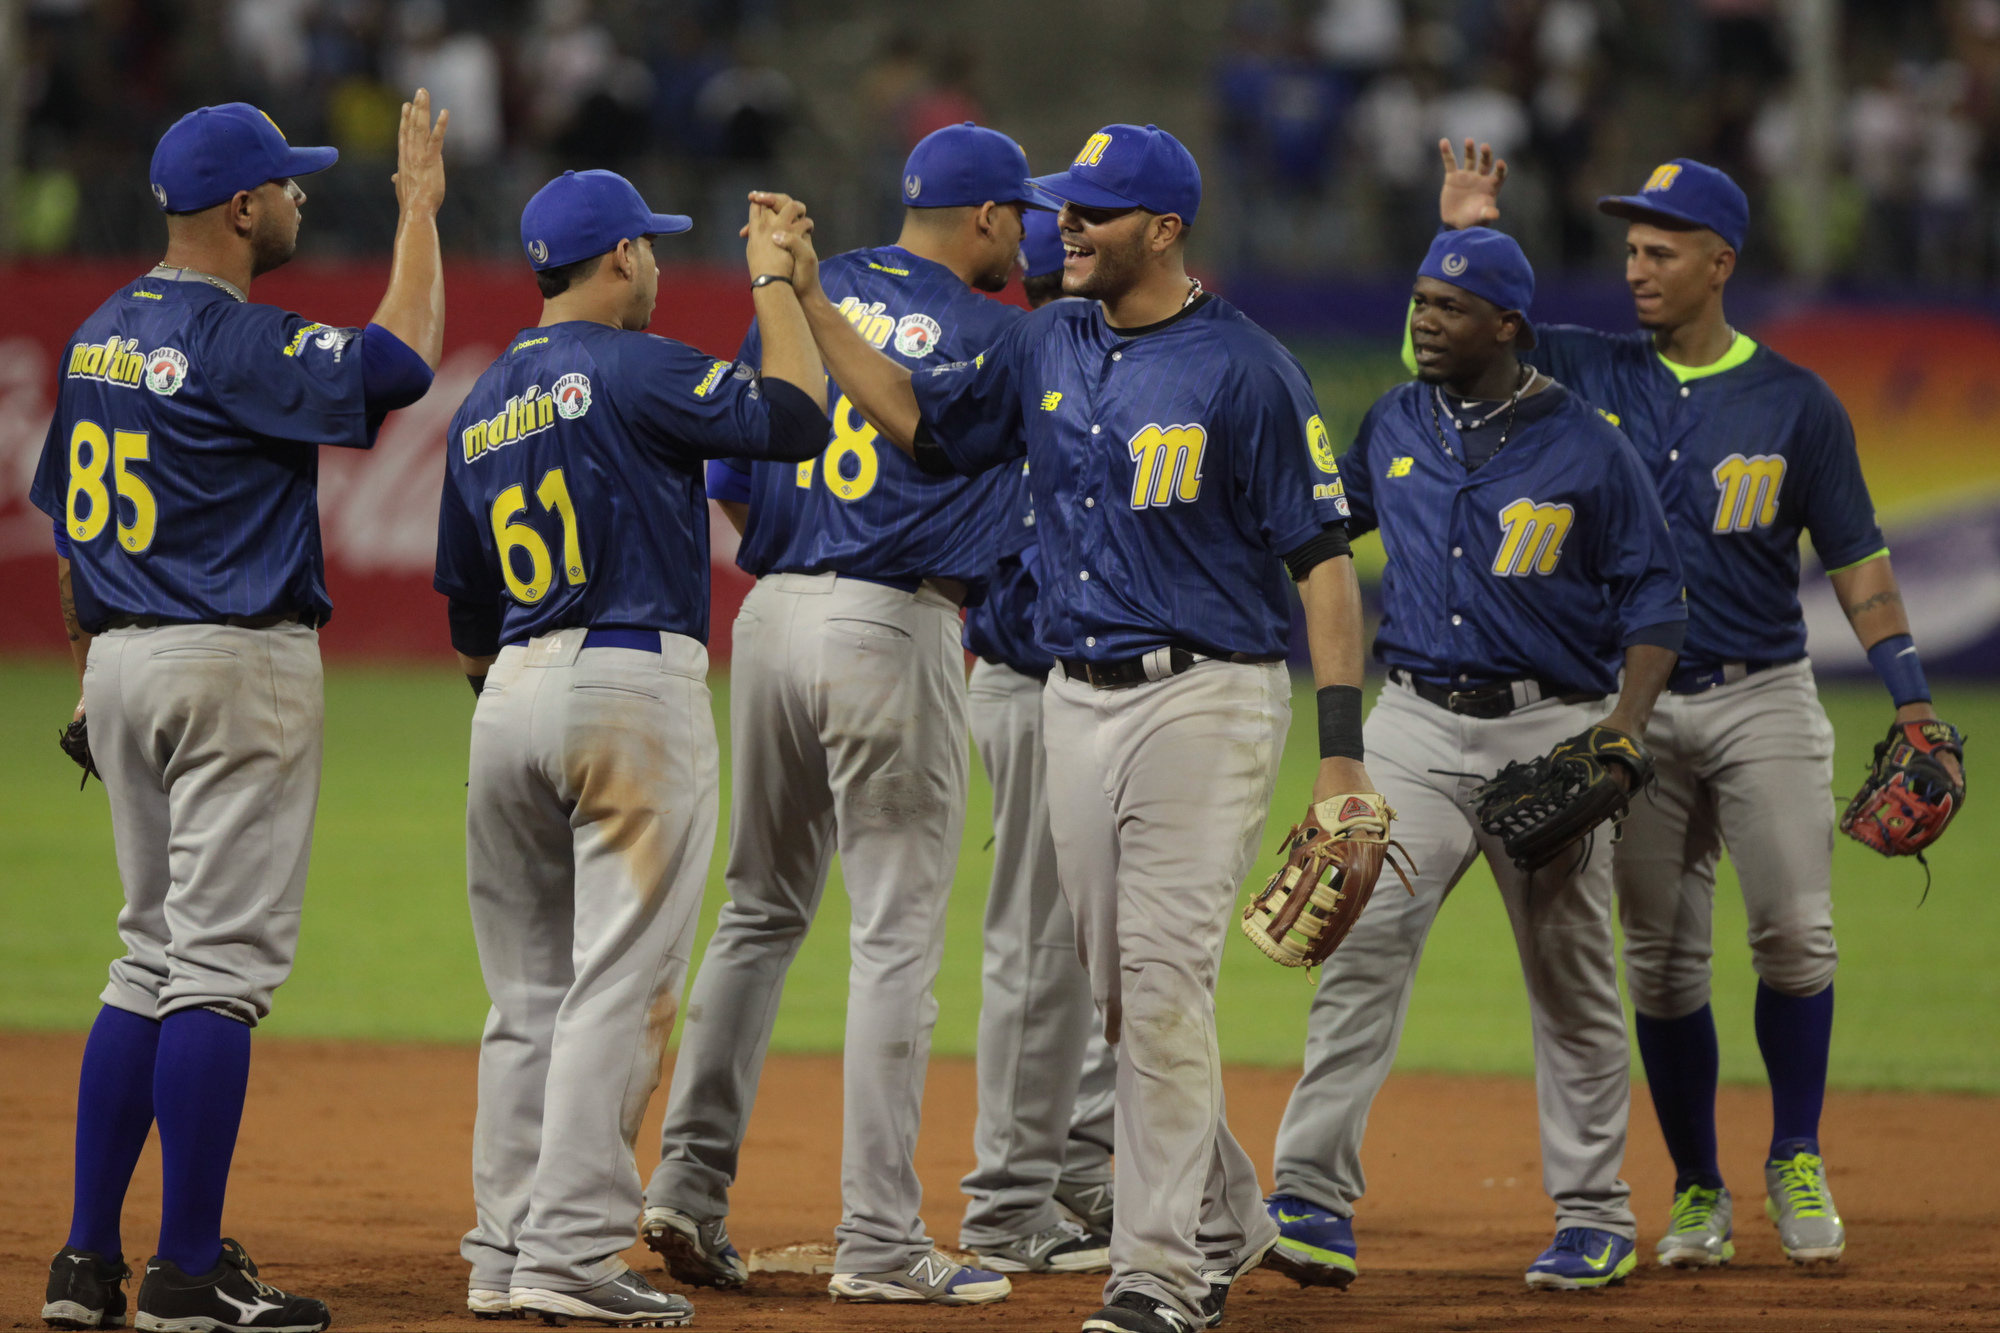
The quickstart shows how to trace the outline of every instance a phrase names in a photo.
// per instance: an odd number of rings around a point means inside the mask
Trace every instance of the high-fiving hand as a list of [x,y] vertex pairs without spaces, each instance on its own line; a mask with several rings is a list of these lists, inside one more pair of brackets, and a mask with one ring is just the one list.
[[[752,207],[752,225],[745,228],[753,275],[768,272],[788,273],[798,294],[803,297],[818,290],[818,259],[811,240],[813,221],[807,213],[805,204],[784,194],[758,191],[749,195]],[[760,244],[767,244],[784,258],[779,260],[776,253],[765,253],[773,267],[759,267]],[[766,211],[765,225],[757,226],[759,209]]]
[[435,215],[446,193],[442,149],[449,116],[449,110],[441,111],[433,125],[430,114],[430,96],[427,89],[419,88],[411,101],[402,105],[398,136],[398,168],[393,177],[399,208],[403,212],[424,211]]
[[1457,229],[1491,224],[1500,218],[1496,200],[1508,174],[1504,160],[1496,161],[1490,144],[1476,144],[1469,138],[1464,141],[1464,159],[1462,164],[1449,138],[1438,141],[1445,174],[1440,197],[1440,216],[1445,225]]

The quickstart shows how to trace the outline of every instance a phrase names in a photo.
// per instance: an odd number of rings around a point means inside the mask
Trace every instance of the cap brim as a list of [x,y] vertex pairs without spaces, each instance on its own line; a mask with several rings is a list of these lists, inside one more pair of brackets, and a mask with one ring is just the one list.
[[1030,209],[1059,213],[1065,201],[1041,188],[1036,181],[1031,180],[1026,182],[1024,190],[1013,202],[1017,202]]
[[1609,196],[1600,198],[1597,203],[1598,210],[1607,215],[1643,223],[1663,219],[1686,228],[1713,230],[1708,223],[1677,210],[1661,206],[1640,196]]
[[645,233],[651,235],[674,234],[690,231],[693,225],[691,217],[684,215],[649,214],[649,223]]
[[1143,207],[1138,201],[1124,197],[1077,177],[1070,171],[1032,179],[1029,184],[1058,201],[1055,206],[1058,210],[1063,201],[1088,208],[1118,208],[1125,209]]
[[283,166],[282,177],[295,177],[313,174],[331,167],[338,161],[339,151],[333,147],[289,147]]

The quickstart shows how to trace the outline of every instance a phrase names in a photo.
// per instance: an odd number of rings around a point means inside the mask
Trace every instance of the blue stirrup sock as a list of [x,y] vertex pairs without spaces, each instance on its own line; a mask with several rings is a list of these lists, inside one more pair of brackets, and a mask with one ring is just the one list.
[[1676,1194],[1693,1186],[1716,1189],[1723,1185],[1718,1163],[1715,1103],[1719,1071],[1718,1043],[1711,1008],[1706,1003],[1693,1012],[1676,1019],[1659,1019],[1635,1013],[1636,1037],[1662,1135],[1677,1172]]
[[193,1277],[215,1269],[221,1254],[221,1221],[229,1173],[244,1103],[250,1062],[251,1030],[246,1024],[205,1008],[176,1011],[162,1021],[152,1094],[161,1137],[163,1188],[162,1220],[157,1253]]
[[121,1213],[130,1180],[153,1124],[155,1060],[162,1025],[154,1020],[108,1005],[101,1008],[86,1042],[79,1083],[75,1144],[75,1176],[72,1223],[66,1245],[95,1253],[112,1262],[122,1258]]
[[1825,1093],[1834,1005],[1833,984],[1810,997],[1787,996],[1759,981],[1755,1004],[1755,1032],[1767,1071],[1772,1094],[1773,1126],[1770,1156],[1773,1160],[1787,1159],[1802,1150],[1819,1156],[1819,1124]]

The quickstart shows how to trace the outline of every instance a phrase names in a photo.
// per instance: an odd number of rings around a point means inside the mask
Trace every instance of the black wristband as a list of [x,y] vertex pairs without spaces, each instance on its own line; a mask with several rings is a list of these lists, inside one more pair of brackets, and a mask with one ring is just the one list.
[[780,284],[790,285],[792,281],[791,276],[767,273],[756,276],[750,284],[753,290],[769,285]]
[[1320,758],[1347,758],[1358,762],[1364,759],[1362,723],[1362,689],[1353,686],[1333,685],[1317,689]]

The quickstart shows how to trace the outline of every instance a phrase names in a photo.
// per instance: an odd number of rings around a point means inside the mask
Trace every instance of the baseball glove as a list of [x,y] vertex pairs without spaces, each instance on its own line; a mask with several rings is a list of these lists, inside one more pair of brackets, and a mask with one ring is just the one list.
[[1965,800],[1966,789],[1962,778],[1954,779],[1939,757],[1949,753],[1963,770],[1964,735],[1940,719],[1892,724],[1884,741],[1877,743],[1868,776],[1842,815],[1838,825],[1845,834],[1886,856],[1919,855],[1940,837]]
[[63,752],[83,769],[79,790],[85,788],[90,777],[96,776],[102,781],[90,749],[86,718],[76,717],[59,733],[58,742]]
[[1309,807],[1305,819],[1291,830],[1281,847],[1288,860],[1244,910],[1240,924],[1245,935],[1271,959],[1287,967],[1317,967],[1341,944],[1369,900],[1385,857],[1413,895],[1409,879],[1392,854],[1402,849],[1387,836],[1395,814],[1378,792],[1334,796]]
[[[1653,762],[1640,739],[1608,726],[1596,725],[1556,746],[1548,755],[1524,762],[1512,762],[1472,793],[1482,829],[1500,840],[1515,865],[1529,873],[1548,864],[1607,820],[1621,821],[1628,811],[1630,794],[1646,786],[1653,778]],[[1607,767],[1613,762],[1624,767],[1631,778],[1629,789],[1621,787]]]

